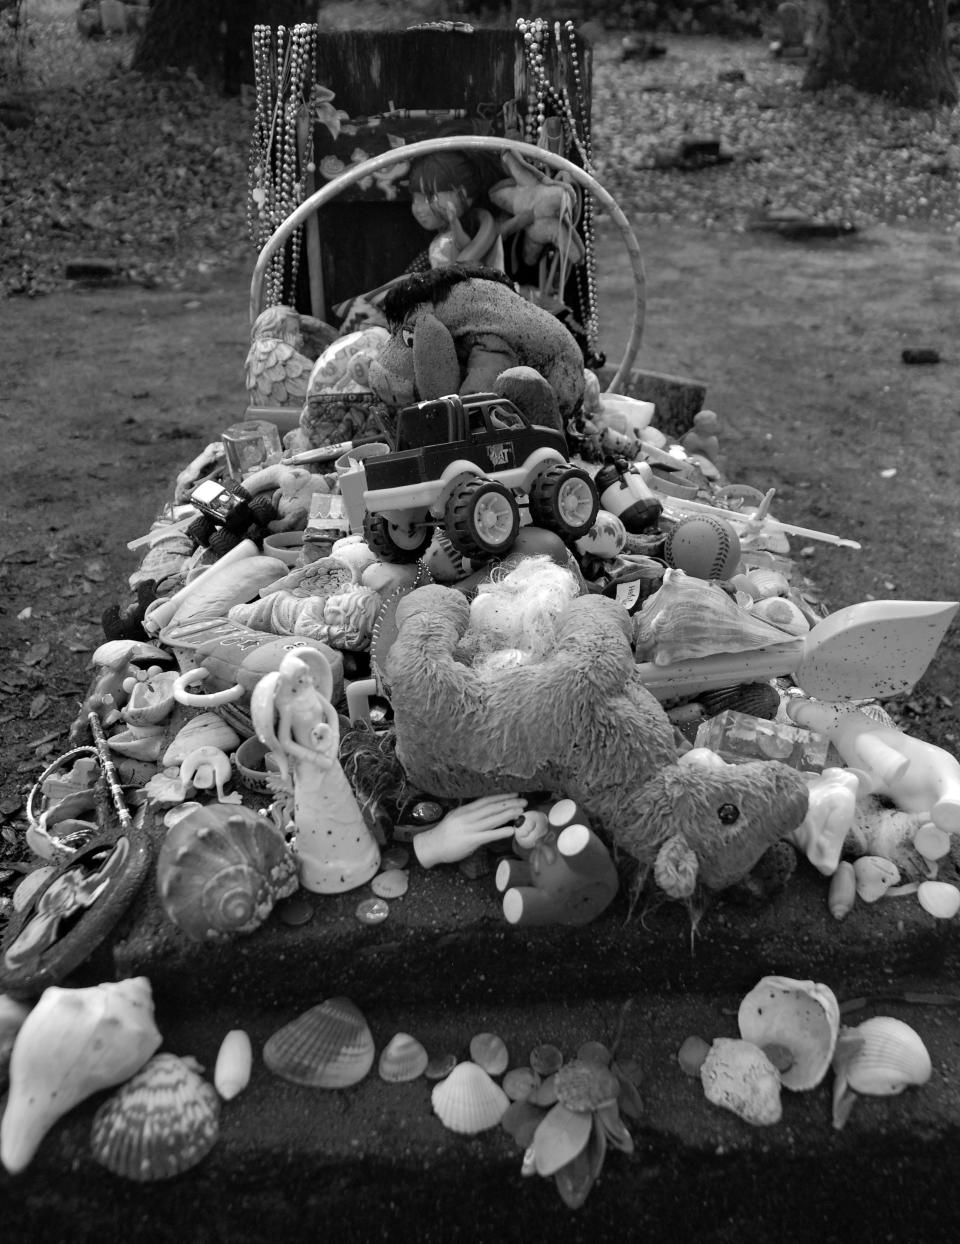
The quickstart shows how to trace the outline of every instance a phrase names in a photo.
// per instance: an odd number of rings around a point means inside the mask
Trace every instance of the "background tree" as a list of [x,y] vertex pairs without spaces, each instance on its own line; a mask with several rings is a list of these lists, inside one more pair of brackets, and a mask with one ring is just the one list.
[[911,107],[951,105],[958,101],[957,87],[949,63],[947,47],[947,0],[813,0],[814,24],[810,61],[802,86],[815,90],[834,84],[848,84],[867,93],[885,95]]

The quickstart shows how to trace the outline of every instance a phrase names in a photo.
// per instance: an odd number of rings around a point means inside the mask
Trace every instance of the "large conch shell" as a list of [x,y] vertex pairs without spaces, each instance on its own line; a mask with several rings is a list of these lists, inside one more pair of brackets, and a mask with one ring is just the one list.
[[25,1170],[51,1126],[74,1106],[100,1090],[120,1084],[132,1076],[160,1046],[162,1038],[155,1025],[151,987],[145,976],[79,989],[48,987],[20,1027],[11,1056],[9,1097],[0,1129],[0,1159],[10,1174]]
[[675,569],[668,569],[657,592],[650,596],[634,619],[635,630],[634,645],[638,661],[650,661],[660,666],[713,654],[748,651],[796,641],[781,629],[743,609],[718,584],[695,578]]
[[924,1043],[916,1031],[904,1022],[889,1016],[877,1016],[865,1021],[855,1028],[843,1028],[834,1055],[833,1126],[838,1129],[844,1127],[858,1094],[877,1096],[895,1096],[911,1086],[922,1086],[930,1079],[932,1072],[931,1059]]
[[742,1000],[738,1013],[738,1023],[741,1037],[761,1048],[779,1070],[782,1084],[793,1091],[811,1090],[821,1082],[830,1067],[840,1028],[839,1004],[832,990],[826,985],[778,976],[765,976]]
[[238,804],[199,805],[178,820],[168,832],[157,859],[157,887],[166,915],[189,937],[198,941],[224,941],[233,936],[254,931],[266,920],[275,902],[293,893],[298,887],[297,864],[281,833],[269,820]]

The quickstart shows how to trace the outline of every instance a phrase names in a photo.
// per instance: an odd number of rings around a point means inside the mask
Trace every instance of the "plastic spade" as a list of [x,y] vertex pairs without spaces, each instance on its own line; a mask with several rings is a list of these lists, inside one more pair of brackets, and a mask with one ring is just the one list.
[[886,698],[910,691],[926,670],[960,606],[960,602],[879,600],[859,603],[838,610],[816,624],[804,637],[752,651],[714,655],[662,665],[646,662],[637,666],[646,687],[660,699],[694,694],[702,690],[789,675],[802,690],[814,698],[832,700]]

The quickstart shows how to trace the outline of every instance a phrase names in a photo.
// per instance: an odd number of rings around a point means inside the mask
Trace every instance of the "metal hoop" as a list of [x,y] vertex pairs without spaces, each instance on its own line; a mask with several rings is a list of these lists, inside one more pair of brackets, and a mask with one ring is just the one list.
[[589,191],[606,210],[619,230],[630,260],[634,281],[634,300],[632,328],[623,357],[606,391],[615,392],[629,373],[640,346],[645,312],[646,278],[639,245],[628,220],[614,199],[593,176],[574,163],[541,147],[507,138],[472,136],[455,136],[423,140],[390,150],[349,168],[305,199],[278,227],[261,249],[253,271],[250,294],[250,322],[254,322],[262,309],[263,289],[266,270],[271,259],[308,217],[352,185],[393,164],[445,150],[463,149],[499,152],[506,149],[565,173],[581,186]]

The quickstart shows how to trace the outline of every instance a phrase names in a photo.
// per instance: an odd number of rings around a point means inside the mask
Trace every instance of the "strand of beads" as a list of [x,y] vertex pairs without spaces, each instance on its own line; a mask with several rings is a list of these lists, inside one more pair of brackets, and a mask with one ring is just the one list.
[[527,105],[525,123],[525,139],[532,143],[536,143],[546,117],[547,93],[547,84],[544,66],[545,60],[545,42],[549,35],[548,23],[543,18],[531,19],[517,18],[516,25],[524,44],[524,53],[527,69]]
[[248,174],[247,222],[249,238],[256,248],[260,249],[269,234],[267,223],[272,205],[267,202],[272,197],[273,181],[271,163],[271,136],[275,104],[274,93],[272,34],[268,26],[256,25],[253,34],[253,49],[256,104],[250,147]]
[[[578,290],[585,309],[585,325],[589,362],[601,367],[604,360],[598,353],[599,325],[597,306],[597,282],[595,236],[595,203],[592,194],[584,193],[580,227],[585,247],[585,262],[577,271]],[[571,136],[580,155],[585,171],[596,177],[593,162],[589,114],[584,86],[575,25],[571,19],[565,23],[571,70],[573,75],[577,109],[575,115],[571,105],[567,88],[564,83],[563,92],[566,113],[571,123]],[[578,117],[582,136],[578,135],[576,121]]]

